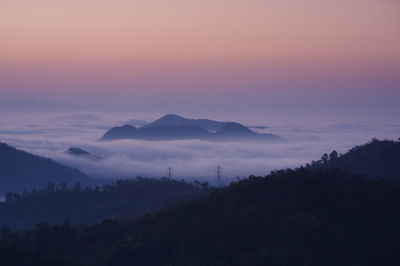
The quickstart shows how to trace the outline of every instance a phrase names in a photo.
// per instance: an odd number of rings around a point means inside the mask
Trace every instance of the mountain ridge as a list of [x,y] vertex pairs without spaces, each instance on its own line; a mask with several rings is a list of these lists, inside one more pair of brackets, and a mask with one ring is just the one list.
[[269,133],[257,133],[242,124],[234,122],[220,122],[207,119],[189,119],[173,114],[168,114],[153,122],[138,128],[132,125],[127,124],[123,126],[114,127],[107,131],[100,139],[102,141],[108,141],[124,139],[162,140],[196,139],[215,141],[249,140],[256,141],[277,141],[282,140],[279,136]]
[[166,126],[198,126],[203,128],[209,131],[214,131],[218,130],[228,122],[221,122],[213,120],[207,119],[190,119],[174,114],[167,114],[153,122],[150,123],[143,126],[147,128],[161,125]]
[[49,182],[56,183],[65,182],[74,183],[79,182],[83,184],[89,184],[93,181],[88,176],[77,169],[59,163],[51,159],[35,155],[12,147],[5,143],[0,143],[0,192],[6,192],[10,190],[19,191],[45,187]]
[[[400,180],[400,141],[372,139],[370,142],[362,145],[357,145],[344,154],[340,155],[335,151],[332,151],[329,155],[326,153],[318,160],[306,165],[307,168],[316,170],[325,169],[338,169],[349,174],[356,174],[354,175],[364,174],[371,178],[379,177],[382,178],[396,180]],[[377,167],[378,164],[381,167]]]

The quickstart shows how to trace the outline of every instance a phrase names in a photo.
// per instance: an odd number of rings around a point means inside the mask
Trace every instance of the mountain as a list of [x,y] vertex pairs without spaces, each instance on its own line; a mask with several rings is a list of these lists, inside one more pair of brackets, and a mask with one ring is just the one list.
[[227,123],[219,129],[216,133],[216,134],[220,136],[237,137],[235,136],[242,137],[247,137],[256,135],[258,134],[254,132],[245,126],[242,125],[238,123],[232,122],[228,122],[230,123]]
[[135,136],[137,132],[137,128],[134,126],[127,124],[126,125],[119,127],[114,127],[109,130],[105,133],[101,139],[102,140],[110,140],[125,139],[136,138],[133,136]]
[[157,126],[197,126],[205,129],[209,131],[216,131],[218,130],[226,124],[226,122],[220,122],[212,120],[206,119],[190,119],[186,118],[173,114],[168,114],[155,121],[144,126],[145,127],[147,128]]
[[263,265],[280,266],[298,265],[303,266],[330,266],[399,265],[398,248],[400,244],[400,188],[388,182],[349,175],[334,170],[310,171],[303,168],[296,170],[281,170],[264,177],[252,177],[216,191],[201,199],[171,206],[161,211],[150,213],[133,221],[108,220],[94,225],[71,226],[67,223],[57,226],[40,224],[33,230],[17,233],[3,227],[0,242],[0,256],[4,265],[76,265],[95,266],[112,265],[120,266],[135,265],[147,266],[194,265],[221,265],[240,266],[244,265],[259,266]]
[[373,139],[373,140],[366,144],[352,148],[347,153],[339,156],[336,151],[332,151],[329,155],[325,153],[319,161],[314,161],[311,165],[307,165],[308,168],[313,169],[339,169],[350,174],[364,174],[370,177],[379,177],[389,179],[396,179],[400,181],[400,141],[382,140]]
[[128,124],[136,126],[143,126],[149,123],[145,122],[147,121],[136,119],[133,119],[126,121],[125,124]]
[[10,190],[16,191],[29,190],[33,188],[44,188],[49,182],[56,183],[64,182],[73,183],[80,182],[83,184],[91,184],[91,179],[83,173],[78,170],[61,164],[49,159],[18,150],[3,143],[0,143],[0,192],[6,192]]
[[79,148],[74,147],[70,147],[66,152],[68,154],[74,156],[82,157],[83,158],[96,161],[104,159],[102,157],[92,154],[89,152]]
[[101,140],[133,139],[154,140],[167,140],[190,139],[205,139],[209,137],[210,133],[206,130],[200,127],[196,126],[158,126],[137,128],[130,125],[126,125],[121,127],[115,127],[110,130],[104,134]]
[[118,180],[115,184],[99,187],[82,189],[77,185],[69,187],[65,182],[56,186],[33,192],[27,192],[22,194],[10,193],[6,193],[6,202],[0,203],[0,227],[5,225],[16,229],[34,228],[37,223],[62,224],[65,220],[72,224],[91,223],[100,222],[105,219],[131,219],[144,214],[147,212],[165,207],[171,203],[194,199],[200,196],[205,195],[211,191],[206,183],[201,183],[192,184],[180,181],[165,178],[159,179],[137,178],[133,180]]
[[112,128],[104,134],[100,140],[106,141],[124,139],[164,140],[194,139],[198,139],[214,141],[235,140],[246,140],[269,141],[278,141],[282,139],[279,136],[271,134],[259,134],[238,123],[232,122],[220,122],[204,119],[188,119],[175,115],[167,115],[143,127],[137,128],[131,125],[125,125],[121,127],[116,127]]
[[266,129],[269,127],[265,126],[248,126],[248,128],[249,128],[252,129],[250,128],[259,129]]
[[267,133],[257,133],[251,130],[247,127],[241,124],[233,122],[228,122],[222,127],[214,134],[213,133],[213,138],[219,140],[235,140],[258,141],[280,141],[283,139],[278,136],[273,134]]

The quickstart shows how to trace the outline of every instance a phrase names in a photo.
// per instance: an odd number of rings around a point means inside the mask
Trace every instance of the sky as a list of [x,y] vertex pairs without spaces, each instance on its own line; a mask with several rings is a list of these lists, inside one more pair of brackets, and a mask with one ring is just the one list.
[[144,112],[166,113],[171,111],[197,116],[215,114],[216,118],[240,115],[243,109],[248,118],[255,114],[291,116],[294,120],[304,117],[296,114],[320,114],[327,119],[331,117],[378,120],[387,119],[396,120],[399,109],[397,101],[400,97],[400,2],[396,0],[215,0],[192,1],[188,0],[112,0],[0,0],[0,100],[30,98],[70,102],[107,107],[135,106]]

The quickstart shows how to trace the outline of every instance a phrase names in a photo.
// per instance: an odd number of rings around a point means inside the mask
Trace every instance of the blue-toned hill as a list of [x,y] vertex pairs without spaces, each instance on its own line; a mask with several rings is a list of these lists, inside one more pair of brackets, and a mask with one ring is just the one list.
[[244,140],[255,141],[278,141],[282,139],[279,136],[271,134],[260,134],[253,131],[247,127],[241,124],[233,122],[221,122],[205,119],[189,119],[174,115],[166,115],[152,123],[148,124],[141,128],[137,128],[131,125],[126,125],[118,127],[113,127],[102,136],[101,140],[106,141],[125,139],[161,140],[199,139],[203,140],[218,141]]
[[205,129],[209,131],[216,131],[223,127],[226,123],[227,122],[221,122],[208,119],[192,119],[184,118],[184,117],[173,114],[168,114],[155,121],[144,126],[146,128],[158,126],[197,126]]
[[54,183],[59,183],[63,182],[74,183],[79,182],[84,185],[91,183],[91,179],[86,175],[77,169],[66,166],[56,162],[50,159],[34,155],[14,148],[4,143],[0,143],[0,192],[6,192],[10,190],[16,191],[29,190],[33,188],[42,188],[47,186],[49,182]]

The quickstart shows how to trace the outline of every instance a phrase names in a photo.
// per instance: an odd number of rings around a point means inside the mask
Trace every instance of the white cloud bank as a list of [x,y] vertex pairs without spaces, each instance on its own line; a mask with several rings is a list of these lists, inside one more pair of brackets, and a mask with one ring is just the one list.
[[[340,124],[309,126],[296,124],[286,125],[271,125],[266,122],[269,127],[267,131],[277,134],[285,138],[286,142],[271,144],[261,143],[231,142],[220,143],[198,140],[160,141],[125,140],[109,142],[101,142],[97,141],[106,130],[122,121],[126,121],[137,117],[107,116],[96,113],[64,113],[37,116],[33,115],[14,115],[6,114],[0,115],[0,141],[39,155],[52,158],[62,163],[76,167],[93,177],[108,178],[126,178],[138,176],[154,177],[167,176],[168,167],[172,167],[172,177],[205,180],[216,178],[218,165],[222,168],[222,178],[228,181],[238,177],[246,177],[251,174],[260,175],[266,175],[270,170],[298,166],[319,158],[324,152],[329,152],[334,149],[343,153],[353,146],[365,143],[374,137],[381,138],[397,139],[400,135],[400,125],[366,125]],[[70,147],[79,147],[105,159],[100,161],[92,161],[64,153]]]

